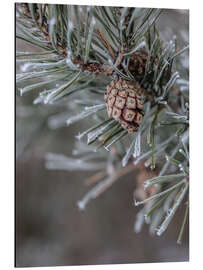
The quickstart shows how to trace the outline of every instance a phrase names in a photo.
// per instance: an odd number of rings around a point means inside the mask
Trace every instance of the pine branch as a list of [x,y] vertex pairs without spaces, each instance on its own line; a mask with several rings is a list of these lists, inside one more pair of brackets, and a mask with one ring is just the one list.
[[[75,6],[40,4],[17,4],[17,16],[18,38],[41,49],[40,53],[22,52],[16,52],[17,63],[21,64],[21,72],[15,77],[20,95],[29,94],[32,90],[43,89],[33,103],[54,104],[62,105],[65,101],[67,110],[57,115],[52,115],[48,121],[50,128],[56,128],[72,124],[87,118],[89,126],[77,136],[78,141],[75,151],[79,156],[78,158],[67,157],[59,154],[48,154],[46,166],[50,169],[79,170],[100,170],[88,181],[98,183],[79,203],[79,207],[83,209],[89,200],[96,197],[108,188],[121,176],[136,168],[144,159],[146,167],[150,166],[151,170],[157,171],[157,176],[145,182],[145,193],[147,197],[136,204],[144,204],[144,208],[139,212],[135,230],[139,231],[144,221],[150,221],[150,231],[152,231],[163,221],[156,234],[160,235],[165,231],[188,190],[189,168],[189,94],[189,85],[188,78],[181,78],[181,72],[175,66],[182,66],[179,60],[181,55],[187,58],[188,43],[181,49],[177,50],[177,40],[173,39],[169,42],[162,40],[159,34],[159,30],[155,24],[162,11],[161,9]],[[136,89],[136,115],[140,112],[142,121],[133,124],[137,131],[131,134],[116,118],[110,116],[106,112],[106,104],[104,100],[104,95],[108,88],[115,90],[112,85],[117,82],[125,82],[126,88],[132,83]],[[178,240],[180,242],[187,216],[186,212]],[[165,213],[170,205],[171,210],[162,221]],[[106,167],[110,172],[100,172]],[[131,122],[126,120],[127,127]]]

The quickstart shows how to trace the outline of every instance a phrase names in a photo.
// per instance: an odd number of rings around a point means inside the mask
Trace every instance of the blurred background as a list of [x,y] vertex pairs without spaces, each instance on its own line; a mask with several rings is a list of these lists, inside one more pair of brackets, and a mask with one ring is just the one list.
[[[118,181],[98,198],[90,202],[84,212],[78,209],[77,203],[90,188],[85,183],[85,179],[91,176],[92,172],[84,172],[50,171],[45,168],[45,154],[49,152],[60,153],[71,156],[75,140],[74,138],[80,130],[84,130],[85,122],[57,129],[50,129],[48,123],[51,116],[61,111],[57,106],[33,105],[33,101],[37,96],[37,92],[31,92],[20,98],[18,89],[16,89],[16,221],[16,267],[74,265],[93,264],[165,262],[189,261],[189,230],[187,224],[183,239],[182,245],[177,245],[176,242],[184,213],[184,207],[179,208],[167,231],[160,237],[150,235],[146,224],[140,233],[134,233],[134,227],[135,217],[140,207],[135,208],[133,202],[133,191],[135,190],[137,177],[136,172],[129,174]],[[157,22],[163,38],[168,41],[176,34],[180,46],[189,40],[188,34],[189,26],[189,12],[184,10],[165,10]],[[32,47],[21,41],[16,40],[16,51],[36,51],[36,48]],[[21,67],[17,65],[17,74]]]

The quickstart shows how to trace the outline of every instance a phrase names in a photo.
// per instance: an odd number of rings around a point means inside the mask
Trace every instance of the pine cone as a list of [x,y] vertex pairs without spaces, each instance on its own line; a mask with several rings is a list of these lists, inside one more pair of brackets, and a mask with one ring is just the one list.
[[129,71],[134,75],[132,76],[143,78],[143,77],[145,73],[145,68],[148,56],[148,55],[147,51],[143,48],[131,55],[129,65]]
[[142,120],[144,114],[143,107],[144,91],[137,82],[132,82],[122,79],[117,80],[119,81],[112,81],[107,87],[107,91],[104,96],[104,98],[107,104],[107,110],[109,118],[112,117],[121,124],[123,128],[128,130],[128,133],[133,133],[137,131],[139,127],[139,125]]
[[151,186],[146,189],[144,189],[144,184],[146,180],[157,176],[158,174],[158,173],[157,169],[153,170],[154,171],[144,166],[145,161],[143,161],[139,163],[137,176],[136,187],[135,191],[134,192],[134,196],[136,200],[142,200],[140,201],[147,199],[147,198],[156,194],[158,190],[158,186],[154,185],[155,186]]

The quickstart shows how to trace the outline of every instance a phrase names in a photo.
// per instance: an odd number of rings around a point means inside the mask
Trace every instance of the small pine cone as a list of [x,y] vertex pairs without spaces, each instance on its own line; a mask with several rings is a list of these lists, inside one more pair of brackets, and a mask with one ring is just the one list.
[[107,110],[109,118],[112,117],[121,124],[124,129],[127,129],[128,133],[132,133],[137,132],[140,123],[144,115],[143,107],[144,91],[137,82],[132,82],[122,79],[117,80],[119,81],[113,81],[107,86],[107,90],[104,96],[104,98],[107,104]]
[[147,61],[148,55],[147,51],[143,48],[142,48],[136,52],[131,56],[129,64],[129,70],[135,77],[139,77],[142,78],[144,76],[145,72],[145,68]]
[[158,186],[154,185],[155,186],[151,186],[145,189],[144,188],[144,184],[146,180],[157,176],[158,175],[158,171],[156,169],[152,171],[152,170],[144,166],[145,161],[143,161],[139,163],[137,176],[136,183],[136,188],[134,192],[134,196],[136,200],[142,200],[140,201],[147,199],[147,198],[156,194],[158,190]]

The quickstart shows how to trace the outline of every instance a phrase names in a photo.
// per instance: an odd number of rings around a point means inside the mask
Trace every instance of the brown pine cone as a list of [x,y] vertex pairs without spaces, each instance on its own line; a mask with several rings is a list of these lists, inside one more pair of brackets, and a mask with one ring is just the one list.
[[107,104],[107,110],[109,118],[112,117],[121,124],[121,125],[125,130],[126,128],[129,133],[133,133],[137,131],[144,115],[143,106],[144,93],[144,89],[140,88],[139,84],[136,82],[132,82],[122,79],[117,80],[119,81],[112,81],[107,87],[107,91],[104,96],[104,98]]
[[142,200],[140,201],[147,199],[147,198],[156,194],[158,190],[158,186],[154,185],[155,186],[151,186],[146,189],[144,189],[144,184],[146,180],[157,176],[158,175],[158,171],[156,169],[152,171],[152,170],[144,166],[145,161],[143,161],[139,163],[137,177],[137,183],[136,188],[134,194],[135,199],[138,200]]
[[132,54],[132,56],[130,58],[129,67],[128,67],[130,72],[136,77],[143,77],[145,73],[145,68],[147,60],[148,55],[147,51],[143,48]]

